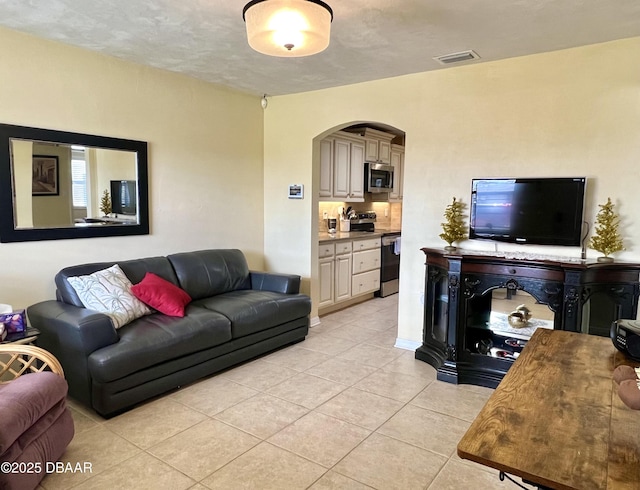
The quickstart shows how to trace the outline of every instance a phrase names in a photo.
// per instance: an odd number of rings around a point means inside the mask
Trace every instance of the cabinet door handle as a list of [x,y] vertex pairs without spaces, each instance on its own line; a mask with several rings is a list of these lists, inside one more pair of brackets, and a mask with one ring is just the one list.
[[517,270],[515,269],[511,269],[508,271],[512,274],[516,274],[517,272]]

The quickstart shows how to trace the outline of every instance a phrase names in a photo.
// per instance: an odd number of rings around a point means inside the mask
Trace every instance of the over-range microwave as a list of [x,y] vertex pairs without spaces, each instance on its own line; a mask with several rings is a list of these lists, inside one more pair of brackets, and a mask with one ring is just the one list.
[[393,189],[394,168],[393,166],[379,163],[365,162],[365,192],[378,193],[383,192],[388,193]]

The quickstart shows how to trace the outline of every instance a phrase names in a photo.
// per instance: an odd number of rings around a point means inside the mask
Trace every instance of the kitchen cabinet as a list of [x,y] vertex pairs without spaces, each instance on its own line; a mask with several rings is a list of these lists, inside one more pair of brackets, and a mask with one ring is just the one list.
[[378,236],[377,238],[358,240],[353,240],[352,277],[352,295],[356,295],[373,292],[380,289],[381,240]]
[[374,292],[380,289],[380,275],[379,270],[375,271],[371,271],[353,276],[352,281],[352,293],[354,296],[366,293]]
[[329,244],[320,244],[318,255],[319,257],[319,282],[320,288],[319,307],[330,305],[334,303],[334,265],[335,245],[331,243]]
[[362,239],[354,240],[352,246],[354,252],[378,248],[382,247],[381,246],[381,237],[375,237],[368,239]]
[[339,302],[350,298],[352,294],[352,289],[351,285],[352,281],[352,275],[351,271],[352,257],[351,253],[344,255],[336,255],[335,260],[335,274],[334,278],[335,284],[335,302]]
[[334,141],[330,137],[329,139],[325,139],[320,142],[320,169],[319,192],[319,196],[322,198],[332,198],[333,180],[333,149]]
[[330,201],[330,200],[360,202],[364,201],[364,155],[365,151],[364,138],[348,133],[337,132],[329,138],[322,140],[320,144],[320,199]]
[[359,273],[366,272],[371,270],[380,268],[380,249],[367,250],[353,253],[353,273],[354,275]]
[[391,162],[391,140],[395,137],[393,134],[387,133],[369,128],[364,129],[365,145],[365,161],[370,162],[376,162],[390,164]]
[[334,288],[334,257],[332,256],[328,258],[319,259],[319,278],[320,288],[319,307],[322,307],[330,305],[334,303],[334,296],[333,292]]
[[320,289],[319,308],[331,306],[351,299],[355,297],[379,290],[380,286],[380,276],[381,240],[379,236],[371,239],[349,240],[343,240],[336,243],[320,243],[318,256],[319,260],[319,277]]
[[327,306],[351,298],[352,262],[352,245],[351,240],[334,244],[320,244],[319,251],[319,274],[320,290],[319,307]]
[[390,155],[391,163],[394,169],[393,187],[389,195],[389,202],[398,202],[403,200],[403,185],[404,163],[404,147],[399,145],[391,144],[391,151]]

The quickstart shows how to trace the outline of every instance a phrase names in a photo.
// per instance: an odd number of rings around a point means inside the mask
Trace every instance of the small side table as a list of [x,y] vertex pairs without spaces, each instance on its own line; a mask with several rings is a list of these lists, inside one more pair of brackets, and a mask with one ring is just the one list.
[[28,326],[26,332],[18,332],[8,333],[4,341],[0,342],[2,344],[12,343],[22,345],[29,345],[34,343],[40,334],[39,330],[33,327]]

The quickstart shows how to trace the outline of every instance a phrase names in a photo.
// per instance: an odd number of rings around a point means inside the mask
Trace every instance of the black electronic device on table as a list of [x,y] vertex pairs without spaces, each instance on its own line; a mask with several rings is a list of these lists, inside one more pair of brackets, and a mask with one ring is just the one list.
[[640,321],[636,320],[622,319],[613,322],[611,327],[610,334],[612,340],[615,347],[622,352],[636,361],[640,361]]

